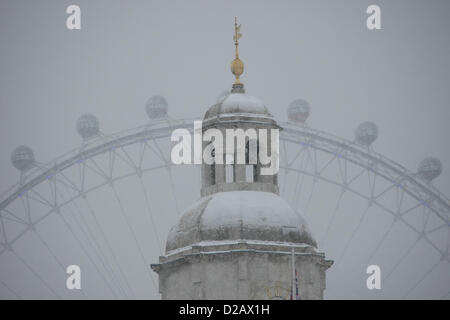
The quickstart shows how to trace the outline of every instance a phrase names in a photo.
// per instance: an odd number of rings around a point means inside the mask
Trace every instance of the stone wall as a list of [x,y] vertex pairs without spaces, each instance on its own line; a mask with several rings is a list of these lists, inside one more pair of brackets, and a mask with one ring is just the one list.
[[153,270],[159,274],[159,288],[163,299],[290,299],[292,270],[291,249],[295,249],[295,267],[297,271],[299,292],[300,299],[323,299],[323,293],[326,287],[325,271],[332,265],[332,261],[325,260],[324,254],[319,252],[312,246],[250,241],[238,241],[227,243],[211,243],[195,245],[161,257],[159,264],[152,265]]

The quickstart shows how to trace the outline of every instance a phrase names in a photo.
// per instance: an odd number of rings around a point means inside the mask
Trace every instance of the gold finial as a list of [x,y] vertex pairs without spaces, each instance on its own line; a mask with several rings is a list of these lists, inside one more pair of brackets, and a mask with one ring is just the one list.
[[240,84],[240,82],[239,78],[242,74],[244,69],[244,65],[242,61],[239,58],[238,45],[239,47],[239,39],[243,36],[240,32],[241,25],[237,25],[237,17],[235,17],[235,33],[233,37],[234,43],[235,41],[235,59],[232,61],[231,68],[232,73],[235,75],[236,79],[235,84]]

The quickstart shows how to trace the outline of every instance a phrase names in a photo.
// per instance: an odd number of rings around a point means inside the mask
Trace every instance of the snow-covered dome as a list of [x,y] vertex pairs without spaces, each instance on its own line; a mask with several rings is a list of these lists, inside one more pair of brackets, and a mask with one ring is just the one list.
[[265,117],[272,117],[272,116],[263,102],[259,99],[253,96],[248,95],[244,93],[231,93],[224,99],[220,102],[212,106],[205,114],[204,120],[205,119],[231,114],[242,114],[261,115]]
[[230,90],[224,90],[223,93],[222,91],[218,97],[217,96],[216,103],[220,103],[224,101],[226,97],[228,97],[229,94],[230,96]]
[[296,212],[279,196],[271,192],[251,191],[232,191],[216,193],[202,198],[185,211],[176,225],[170,230],[166,246],[166,252],[204,241],[247,240],[299,243],[306,244],[316,247],[316,243],[308,230],[305,220]]

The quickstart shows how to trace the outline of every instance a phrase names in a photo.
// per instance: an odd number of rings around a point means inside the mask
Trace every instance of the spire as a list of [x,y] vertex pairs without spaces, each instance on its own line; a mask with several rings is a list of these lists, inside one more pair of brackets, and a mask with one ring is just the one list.
[[235,42],[236,51],[236,55],[235,58],[238,59],[239,59],[238,47],[239,45],[239,40],[242,36],[242,34],[240,32],[241,25],[238,25],[237,22],[237,17],[235,17],[235,33],[233,39]]
[[237,23],[237,17],[235,17],[235,32],[233,38],[235,45],[235,58],[232,62],[231,66],[231,70],[234,75],[236,79],[236,80],[232,87],[232,93],[244,93],[244,89],[243,85],[240,81],[240,77],[242,74],[244,70],[244,66],[243,62],[239,58],[239,53],[238,49],[239,43],[239,39],[243,36],[240,32],[241,25]]

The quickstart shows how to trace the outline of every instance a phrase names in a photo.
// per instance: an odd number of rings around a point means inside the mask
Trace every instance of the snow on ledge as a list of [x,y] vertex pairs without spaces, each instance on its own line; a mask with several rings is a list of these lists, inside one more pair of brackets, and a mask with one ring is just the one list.
[[[252,245],[275,246],[280,246],[294,248],[308,248],[308,247],[312,249],[314,253],[321,253],[317,249],[312,246],[308,244],[300,243],[284,242],[274,241],[252,240],[239,239],[237,240],[228,240],[206,241],[202,241],[191,245],[166,252],[165,257],[177,254],[182,252],[191,250],[195,247],[206,247],[226,245],[230,245],[247,244]],[[220,251],[206,252],[209,253],[226,252],[235,250],[228,250],[226,251]]]

